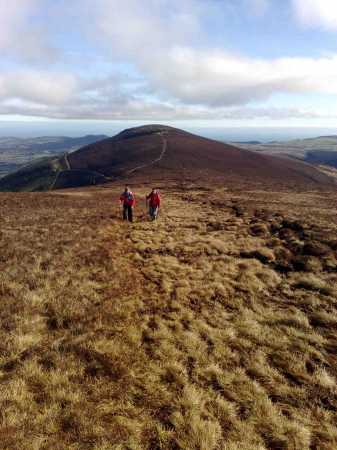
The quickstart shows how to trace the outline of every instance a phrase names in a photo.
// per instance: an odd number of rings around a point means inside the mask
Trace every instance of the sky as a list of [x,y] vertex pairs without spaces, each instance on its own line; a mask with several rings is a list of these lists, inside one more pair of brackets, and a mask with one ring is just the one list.
[[6,123],[39,123],[43,126],[62,130],[82,123],[89,132],[103,124],[112,129],[127,123],[166,123],[187,128],[200,127],[278,127],[335,128],[337,115],[337,0],[53,0],[0,0],[0,129],[6,129]]

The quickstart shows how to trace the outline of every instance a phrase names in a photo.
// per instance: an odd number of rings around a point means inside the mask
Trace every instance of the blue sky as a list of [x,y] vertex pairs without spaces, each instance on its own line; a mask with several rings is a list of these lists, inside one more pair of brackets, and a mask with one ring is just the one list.
[[0,81],[0,119],[3,128],[8,121],[39,121],[62,124],[82,121],[96,129],[98,123],[109,123],[112,127],[123,122],[142,123],[153,122],[183,124],[192,127],[202,126],[227,127],[334,127],[337,115],[337,2],[333,0],[67,0],[23,0],[12,2],[0,0],[0,46],[1,58]]

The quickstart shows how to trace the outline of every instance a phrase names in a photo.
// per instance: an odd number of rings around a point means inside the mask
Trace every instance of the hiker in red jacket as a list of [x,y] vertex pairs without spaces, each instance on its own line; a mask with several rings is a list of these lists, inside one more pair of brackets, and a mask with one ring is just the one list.
[[160,206],[161,200],[159,192],[157,189],[153,188],[151,192],[151,193],[146,196],[146,202],[148,202],[149,206],[149,215],[151,220],[156,220],[157,218]]
[[128,220],[129,222],[133,222],[133,209],[135,205],[135,198],[134,194],[130,190],[128,186],[125,186],[125,191],[121,194],[120,199],[120,204],[122,208],[123,206],[123,220]]

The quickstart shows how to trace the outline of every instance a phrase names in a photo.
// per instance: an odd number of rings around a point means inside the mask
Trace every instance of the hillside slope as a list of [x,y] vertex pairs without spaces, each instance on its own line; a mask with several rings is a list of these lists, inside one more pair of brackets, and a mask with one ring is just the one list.
[[[217,184],[225,182],[229,183],[244,179],[246,183],[259,183],[301,187],[308,187],[315,185],[324,187],[333,186],[330,178],[312,166],[299,161],[287,160],[266,155],[262,155],[188,133],[179,129],[158,125],[150,125],[126,130],[112,138],[106,139],[84,147],[63,157],[67,162],[67,166],[60,164],[57,170],[52,164],[47,175],[43,175],[45,182],[31,183],[37,175],[35,166],[33,175],[29,173],[29,166],[25,168],[25,176],[30,180],[28,184],[20,171],[0,180],[0,190],[31,190],[32,184],[35,190],[56,189],[94,184],[122,179],[129,181],[135,180],[151,182],[197,180],[204,182],[211,180]],[[55,178],[51,184],[50,178]]]
[[[253,181],[267,182],[308,184],[313,183],[329,184],[330,180],[316,169],[304,163],[293,161],[289,161],[239,149],[233,146],[191,134],[179,129],[157,125],[153,125],[126,130],[116,136],[85,147],[69,155],[69,160],[72,168],[96,170],[110,177],[128,177],[138,175],[147,179],[152,176],[155,180],[170,179],[177,180],[188,177],[194,179],[207,180],[211,179],[215,181],[242,178]],[[165,144],[166,152],[162,152]]]
[[[163,209],[158,223],[149,223],[139,200],[134,225],[121,222],[117,203],[122,185],[115,188],[96,188],[29,194],[0,194],[1,259],[0,264],[1,325],[0,330],[0,380],[1,446],[13,450],[99,449],[232,450],[332,450],[337,448],[337,339],[337,253],[336,203],[334,194],[250,191],[240,184],[235,191],[175,187],[163,193]],[[137,200],[144,198],[148,188],[140,187],[136,191]]]

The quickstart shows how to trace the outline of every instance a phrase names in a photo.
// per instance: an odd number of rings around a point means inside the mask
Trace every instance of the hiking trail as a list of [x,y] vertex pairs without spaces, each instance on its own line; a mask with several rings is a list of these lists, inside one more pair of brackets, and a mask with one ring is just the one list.
[[[167,140],[164,136],[165,132],[159,132],[158,134],[161,136],[163,145],[162,144],[162,149],[160,154],[159,157],[148,163],[140,165],[126,172],[126,175],[129,175],[133,173],[138,170],[140,170],[144,168],[149,167],[161,161],[165,154],[167,149],[168,144]],[[71,170],[71,167],[68,159],[67,154],[64,154],[63,159],[66,169],[61,169],[63,168],[58,169],[58,170],[52,183],[49,189],[49,190],[53,190],[56,184],[60,174],[65,170]],[[112,177],[108,177],[103,174],[104,178],[108,180]],[[96,172],[99,173],[100,175],[100,172]]]
[[[50,191],[54,189],[55,186],[59,177],[60,173],[64,171],[64,170],[65,169],[59,168],[56,173],[54,180],[51,185],[49,189]],[[66,152],[63,156],[63,160],[66,166],[66,170],[71,170],[71,167],[68,159],[68,155]]]
[[161,137],[163,142],[162,150],[158,158],[155,159],[149,163],[140,165],[130,170],[125,174],[128,175],[129,175],[135,172],[136,171],[144,168],[149,167],[161,161],[164,156],[166,152],[168,143],[166,138],[164,136],[164,132],[160,132],[158,133]]

